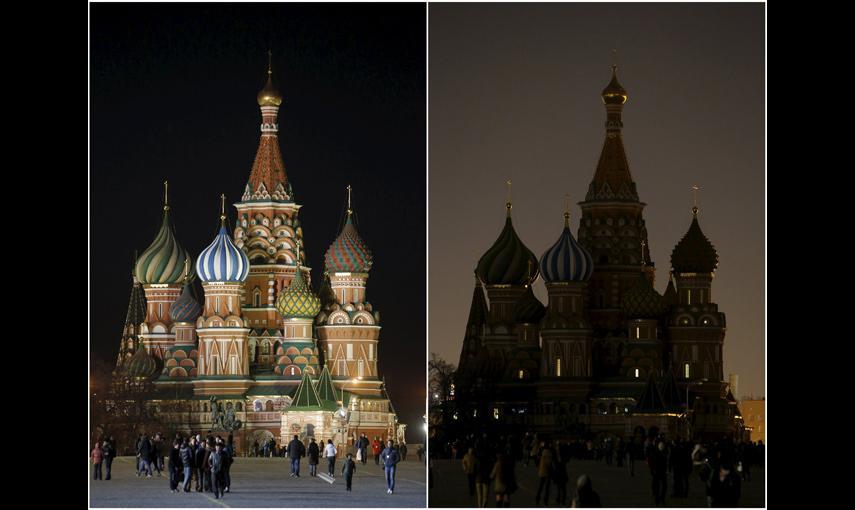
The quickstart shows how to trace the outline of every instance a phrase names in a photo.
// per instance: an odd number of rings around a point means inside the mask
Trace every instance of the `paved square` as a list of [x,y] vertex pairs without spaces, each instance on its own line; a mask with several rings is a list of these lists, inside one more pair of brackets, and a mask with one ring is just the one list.
[[[150,479],[136,477],[133,457],[118,457],[112,464],[112,479],[108,481],[91,480],[92,468],[90,462],[90,507],[97,507],[291,507],[426,507],[426,466],[415,457],[399,463],[394,494],[387,495],[384,472],[372,460],[364,466],[358,462],[351,493],[346,491],[344,481],[340,474],[340,459],[336,464],[336,480],[333,485],[308,475],[308,464],[305,458],[301,462],[300,478],[290,478],[290,462],[284,458],[237,458],[231,468],[231,491],[218,500],[207,492],[174,493],[170,492],[167,472],[159,479],[156,474]],[[318,465],[319,472],[326,472],[326,461]]]
[[[574,459],[567,464],[569,482],[567,488],[568,498],[564,506],[568,506],[575,492],[576,479],[585,472],[591,478],[594,490],[598,493],[603,507],[653,507],[652,480],[649,469],[644,461],[635,463],[635,476],[630,476],[625,467],[608,466],[602,461],[587,461]],[[433,487],[429,492],[429,503],[431,507],[474,507],[474,497],[469,497],[466,477],[460,460],[437,460],[433,472]],[[519,489],[511,497],[511,507],[533,507],[539,481],[534,463],[527,467],[518,463],[515,470]],[[739,502],[739,507],[765,507],[765,476],[764,469],[754,466],[752,470],[752,481],[742,483],[742,496]],[[669,473],[666,507],[707,507],[704,486],[696,474],[689,478],[689,498],[672,498],[673,481]],[[550,493],[549,506],[555,506],[556,489],[553,484]],[[491,487],[487,507],[495,507],[495,498]]]

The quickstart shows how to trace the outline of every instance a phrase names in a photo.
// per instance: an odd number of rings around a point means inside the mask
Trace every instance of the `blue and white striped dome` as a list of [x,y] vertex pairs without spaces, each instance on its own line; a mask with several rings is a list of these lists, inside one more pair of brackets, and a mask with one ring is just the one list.
[[214,241],[205,249],[201,253],[196,262],[196,271],[202,282],[244,282],[248,276],[249,262],[247,255],[234,245],[225,227],[221,226],[218,234]]
[[566,215],[564,230],[556,243],[543,254],[540,261],[541,274],[546,282],[588,281],[593,271],[593,259],[589,252],[574,239],[569,227],[569,215]]

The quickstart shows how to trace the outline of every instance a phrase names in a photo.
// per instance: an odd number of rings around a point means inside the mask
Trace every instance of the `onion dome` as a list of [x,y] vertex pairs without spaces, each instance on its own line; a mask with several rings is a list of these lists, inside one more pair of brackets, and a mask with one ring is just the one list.
[[637,283],[622,296],[621,306],[626,317],[633,319],[651,319],[658,318],[663,312],[663,300],[661,295],[653,288],[644,272],[640,272],[638,277]]
[[128,362],[126,375],[132,379],[143,380],[151,380],[159,373],[157,360],[148,353],[144,346],[141,343],[137,348],[136,352]]
[[546,312],[545,306],[534,296],[531,285],[528,285],[524,294],[517,302],[514,307],[513,314],[515,324],[516,323],[539,324]]
[[[272,77],[272,66],[269,61],[268,72],[268,79],[263,89],[257,94],[257,99],[259,106],[280,106],[283,99],[281,95],[274,85]],[[269,58],[272,58],[272,53],[269,52]]]
[[[477,264],[476,275],[487,285],[527,285],[536,278],[538,273],[538,259],[522,242],[517,235],[513,227],[510,214],[511,206],[508,202],[508,211],[505,225],[497,240],[482,256]],[[531,272],[533,267],[535,273]]]
[[371,252],[357,231],[353,222],[353,212],[350,206],[350,195],[351,187],[348,185],[348,205],[346,222],[339,235],[327,250],[325,257],[325,268],[327,272],[369,272],[374,260]]
[[183,279],[185,261],[190,259],[188,253],[178,243],[175,237],[174,231],[169,212],[169,205],[165,203],[163,209],[163,217],[161,226],[153,242],[142,254],[137,261],[135,267],[135,274],[139,282],[143,284],[171,284],[180,283]]
[[540,263],[541,274],[546,282],[586,281],[591,277],[593,270],[593,259],[589,252],[577,242],[570,231],[569,223],[570,213],[564,213],[565,225],[561,235],[555,244],[542,255]]
[[248,276],[249,262],[247,255],[240,249],[235,246],[226,228],[225,201],[225,195],[221,195],[221,225],[218,233],[213,242],[201,252],[196,262],[196,270],[202,282],[244,282]]
[[188,280],[184,285],[182,292],[178,299],[170,305],[170,316],[173,322],[193,323],[202,314],[202,305],[193,297],[191,285]]
[[628,98],[626,90],[619,83],[616,76],[616,65],[613,65],[613,75],[611,80],[602,92],[602,99],[605,104],[617,104],[621,105],[625,103]]
[[693,206],[693,219],[688,231],[674,249],[671,256],[671,264],[674,271],[680,273],[713,273],[718,265],[718,256],[716,250],[700,229],[698,221],[698,208]]
[[277,309],[282,316],[287,319],[291,318],[312,319],[317,315],[321,308],[321,304],[320,300],[306,283],[299,268],[299,260],[296,272],[288,287],[279,293],[276,304]]

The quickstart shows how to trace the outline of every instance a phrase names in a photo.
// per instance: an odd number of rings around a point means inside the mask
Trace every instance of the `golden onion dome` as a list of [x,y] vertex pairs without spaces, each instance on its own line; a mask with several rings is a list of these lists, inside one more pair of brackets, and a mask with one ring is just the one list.
[[616,76],[616,65],[613,65],[613,75],[611,80],[602,93],[603,102],[606,104],[624,104],[628,98],[626,90],[619,83]]
[[277,106],[281,105],[283,98],[273,83],[272,75],[272,71],[268,69],[268,79],[266,84],[262,90],[257,95],[258,104],[261,106]]

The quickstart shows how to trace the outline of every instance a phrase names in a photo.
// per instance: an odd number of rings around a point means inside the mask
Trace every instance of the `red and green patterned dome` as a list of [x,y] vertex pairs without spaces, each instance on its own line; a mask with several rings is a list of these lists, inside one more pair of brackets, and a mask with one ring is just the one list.
[[157,360],[148,353],[141,343],[137,348],[136,352],[127,364],[127,370],[126,374],[129,378],[137,380],[151,380],[159,373]]
[[321,306],[320,300],[306,283],[303,277],[298,262],[298,268],[289,286],[279,294],[276,305],[278,310],[285,319],[293,318],[312,319],[319,313]]
[[357,231],[352,220],[352,215],[349,211],[345,225],[338,237],[327,250],[325,258],[325,268],[328,273],[341,272],[369,272],[374,261],[371,252]]
[[644,272],[640,272],[636,284],[623,295],[621,302],[621,307],[627,318],[634,319],[654,319],[659,317],[664,311],[664,305],[662,296],[653,288]]

